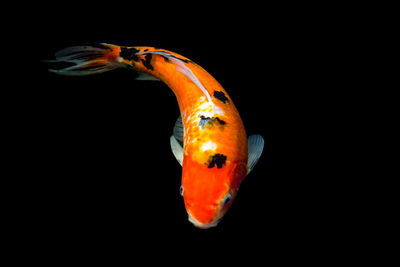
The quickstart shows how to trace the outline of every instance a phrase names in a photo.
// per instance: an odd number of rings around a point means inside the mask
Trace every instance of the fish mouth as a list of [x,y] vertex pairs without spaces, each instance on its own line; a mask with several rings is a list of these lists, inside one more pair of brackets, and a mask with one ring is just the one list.
[[198,221],[189,213],[188,214],[188,220],[195,226],[202,229],[206,229],[217,226],[217,225],[221,219],[221,218],[215,220],[209,223],[202,223]]

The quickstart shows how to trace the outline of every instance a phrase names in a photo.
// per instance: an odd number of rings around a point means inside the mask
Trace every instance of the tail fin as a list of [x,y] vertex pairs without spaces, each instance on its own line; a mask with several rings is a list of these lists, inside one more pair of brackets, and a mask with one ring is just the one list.
[[46,62],[50,62],[58,64],[68,64],[70,66],[59,69],[48,69],[52,72],[63,75],[78,76],[95,74],[105,72],[120,67],[125,66],[116,60],[120,50],[119,46],[102,43],[100,44],[95,44],[67,47],[55,53],[56,60],[46,60]]

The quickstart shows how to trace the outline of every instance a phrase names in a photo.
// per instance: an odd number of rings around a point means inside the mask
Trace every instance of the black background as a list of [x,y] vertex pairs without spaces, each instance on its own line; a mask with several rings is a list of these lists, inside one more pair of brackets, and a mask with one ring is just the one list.
[[[342,42],[331,39],[331,24],[319,24],[325,13],[310,18],[293,7],[244,8],[229,14],[225,9],[208,6],[194,13],[190,7],[178,9],[170,6],[154,10],[148,5],[139,6],[110,2],[101,6],[63,7],[62,12],[55,8],[39,12],[40,21],[35,21],[36,61],[34,86],[20,92],[28,111],[24,115],[27,152],[26,157],[33,160],[29,167],[35,178],[24,181],[24,187],[32,196],[27,205],[27,217],[33,245],[38,240],[45,242],[44,249],[61,258],[96,251],[118,250],[124,255],[140,248],[141,252],[160,252],[172,246],[178,254],[168,256],[179,261],[179,252],[185,248],[191,250],[200,245],[202,255],[208,255],[204,250],[218,255],[220,250],[227,254],[234,247],[240,251],[248,246],[255,253],[285,261],[315,253],[328,254],[332,252],[328,247],[335,241],[341,242],[342,231],[350,226],[346,215],[337,216],[343,204],[335,191],[343,182],[332,163],[332,156],[325,153],[335,146],[335,138],[341,135],[331,124],[336,122],[332,115],[332,98],[341,93],[332,75],[340,74],[332,63]],[[48,73],[47,64],[39,60],[53,58],[54,52],[67,46],[91,42],[104,42],[119,45],[160,47],[184,55],[199,64],[218,80],[227,91],[241,114],[248,134],[261,134],[265,140],[264,152],[254,170],[244,181],[234,204],[217,227],[206,230],[197,229],[189,222],[179,192],[181,168],[170,151],[169,140],[179,109],[172,91],[163,82],[135,81],[129,70],[123,69],[86,77],[66,77]]]

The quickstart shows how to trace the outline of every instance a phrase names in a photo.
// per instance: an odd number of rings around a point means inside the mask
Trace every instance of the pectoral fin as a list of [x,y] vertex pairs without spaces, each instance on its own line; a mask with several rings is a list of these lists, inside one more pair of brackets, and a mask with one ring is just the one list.
[[248,137],[248,170],[247,175],[249,174],[254,167],[258,161],[262,153],[264,146],[264,140],[261,135],[256,134]]
[[182,167],[184,149],[183,151],[183,140],[184,132],[182,120],[181,116],[179,116],[176,122],[173,130],[173,134],[170,138],[170,141],[171,149],[175,157]]
[[183,155],[184,151],[182,147],[179,143],[175,138],[173,135],[170,137],[170,141],[171,149],[175,157],[181,166],[182,166],[183,160]]
[[181,146],[183,146],[184,132],[183,124],[182,122],[182,118],[183,117],[179,116],[174,126],[173,133],[173,135],[178,142],[179,142]]

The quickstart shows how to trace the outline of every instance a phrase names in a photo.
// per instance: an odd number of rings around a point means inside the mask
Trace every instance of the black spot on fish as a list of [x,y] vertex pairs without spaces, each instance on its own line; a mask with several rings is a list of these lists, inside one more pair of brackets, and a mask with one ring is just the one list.
[[201,114],[200,119],[199,125],[203,130],[204,128],[210,119],[210,117],[206,117],[202,115]]
[[169,58],[163,55],[160,56],[164,59],[165,62],[169,62],[170,61]]
[[217,117],[211,117],[213,118],[202,116],[201,114],[200,119],[199,125],[204,131],[205,127],[209,126],[211,127],[215,125],[220,125],[222,126],[226,124],[226,122]]
[[122,47],[121,48],[120,56],[125,59],[128,60],[138,61],[139,59],[139,57],[135,54],[139,52],[140,51],[134,48],[130,48]]
[[174,56],[173,57],[186,63],[188,63],[192,62],[192,61],[188,59],[184,59]]
[[217,117],[215,117],[215,120],[221,125],[225,125],[226,123],[226,122],[222,120]]
[[212,168],[215,167],[216,164],[217,168],[221,168],[225,165],[227,157],[228,156],[226,156],[222,154],[218,154],[217,152],[217,154],[210,156],[208,162],[207,161],[208,168]]
[[145,57],[145,59],[141,59],[141,60],[143,64],[147,69],[154,70],[153,66],[151,64],[152,54],[148,53],[150,54],[146,54]]
[[229,104],[229,100],[224,93],[225,92],[219,91],[214,91],[214,94],[213,94],[215,98],[216,98],[224,103],[228,102]]

